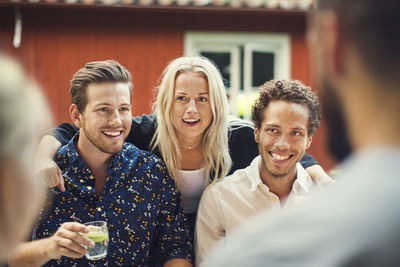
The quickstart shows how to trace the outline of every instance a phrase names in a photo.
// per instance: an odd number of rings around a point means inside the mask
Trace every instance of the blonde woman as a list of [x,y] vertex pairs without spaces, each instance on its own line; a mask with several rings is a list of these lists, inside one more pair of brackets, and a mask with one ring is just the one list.
[[[248,166],[255,157],[259,154],[257,144],[254,139],[254,131],[252,125],[242,120],[234,119],[229,119],[229,114],[226,92],[221,75],[216,66],[207,59],[202,57],[181,57],[170,62],[163,73],[154,107],[154,114],[141,116],[133,118],[131,131],[126,140],[141,149],[152,151],[163,158],[183,197],[183,204],[192,234],[194,233],[194,225],[199,201],[204,188],[210,183],[221,179],[234,171]],[[64,189],[64,182],[56,164],[52,161],[52,157],[61,145],[67,143],[78,130],[71,124],[62,124],[52,131],[52,136],[48,135],[43,138],[37,156],[37,168],[47,179],[49,186]],[[314,159],[306,154],[301,163],[315,181],[324,181],[330,179]]]

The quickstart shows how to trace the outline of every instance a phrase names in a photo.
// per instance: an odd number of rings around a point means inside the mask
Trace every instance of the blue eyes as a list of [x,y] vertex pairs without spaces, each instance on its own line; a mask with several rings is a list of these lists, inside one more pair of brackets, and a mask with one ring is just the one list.
[[[102,112],[109,112],[111,111],[110,108],[104,107],[100,108],[98,108],[97,111]],[[130,108],[128,107],[122,107],[118,110],[121,112],[129,112],[130,110]]]
[[[184,96],[177,96],[176,99],[177,101],[181,101],[186,102],[184,101],[189,101],[189,98]],[[201,102],[207,102],[208,100],[208,98],[204,97],[200,97],[196,98],[196,101]]]

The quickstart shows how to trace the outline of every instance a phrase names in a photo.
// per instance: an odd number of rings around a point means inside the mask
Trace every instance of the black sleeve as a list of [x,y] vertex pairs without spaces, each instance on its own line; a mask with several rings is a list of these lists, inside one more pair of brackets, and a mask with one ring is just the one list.
[[303,167],[305,169],[309,167],[314,165],[319,164],[312,156],[308,154],[304,154],[303,158],[300,161],[300,163]]
[[61,141],[62,146],[67,144],[78,131],[78,129],[75,125],[67,123],[64,123],[55,127],[50,130],[49,134],[56,138],[60,143]]
[[126,141],[131,143],[140,149],[146,151],[150,151],[151,141],[155,133],[156,127],[156,116],[153,114],[148,115],[142,114],[144,115],[133,117],[132,120],[132,126],[129,134]]
[[229,151],[232,161],[232,167],[229,174],[231,174],[238,169],[241,169],[249,166],[252,161],[255,157],[259,155],[258,148],[258,144],[255,142],[254,131],[253,127],[245,125],[241,126],[233,126],[229,128]]

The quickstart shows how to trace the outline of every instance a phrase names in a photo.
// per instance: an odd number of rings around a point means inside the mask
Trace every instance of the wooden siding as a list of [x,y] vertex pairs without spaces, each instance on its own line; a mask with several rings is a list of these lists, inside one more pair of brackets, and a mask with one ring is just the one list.
[[[23,23],[21,48],[12,48],[12,41],[14,22],[14,8],[10,6],[0,6],[0,48],[21,60],[31,75],[42,86],[51,106],[56,123],[69,122],[68,108],[70,104],[69,90],[69,81],[76,70],[89,61],[115,58],[132,72],[134,86],[132,103],[134,115],[151,112],[151,105],[154,89],[164,68],[169,61],[183,54],[183,36],[187,30],[212,31],[265,32],[290,32],[292,39],[292,77],[300,80],[309,85],[311,81],[307,52],[304,38],[305,16],[300,13],[288,14],[272,13],[268,14],[255,12],[250,14],[230,12],[162,11],[146,11],[131,9],[107,8],[83,9],[60,7],[21,7]],[[316,134],[309,152],[328,170],[334,163],[323,147],[324,127]]]

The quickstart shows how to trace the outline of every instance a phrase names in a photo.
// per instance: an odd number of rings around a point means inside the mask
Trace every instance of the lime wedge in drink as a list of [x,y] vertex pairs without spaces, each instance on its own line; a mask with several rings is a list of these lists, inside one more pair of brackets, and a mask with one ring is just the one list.
[[107,233],[103,232],[90,232],[86,234],[84,234],[85,237],[90,239],[94,242],[101,242],[107,239],[108,239],[108,237]]

